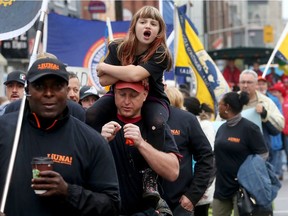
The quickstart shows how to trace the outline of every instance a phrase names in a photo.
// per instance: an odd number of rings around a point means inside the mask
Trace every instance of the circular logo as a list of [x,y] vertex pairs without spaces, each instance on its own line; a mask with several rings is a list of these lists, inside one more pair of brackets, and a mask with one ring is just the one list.
[[[99,83],[99,79],[97,75],[96,69],[98,64],[103,61],[108,51],[107,43],[104,38],[101,38],[92,45],[89,49],[84,59],[84,67],[88,68],[89,70],[89,82],[93,85],[98,89],[100,90],[104,90],[103,86]],[[117,33],[112,35],[115,38],[121,38],[125,37],[126,33]]]

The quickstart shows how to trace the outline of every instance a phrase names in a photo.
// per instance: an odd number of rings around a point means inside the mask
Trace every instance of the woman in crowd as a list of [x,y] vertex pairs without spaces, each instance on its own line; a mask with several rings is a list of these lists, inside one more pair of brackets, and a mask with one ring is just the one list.
[[243,106],[247,104],[249,100],[248,93],[242,92],[239,94],[235,92],[230,92],[225,94],[218,105],[220,118],[227,120],[226,122],[221,125],[216,134],[214,149],[216,164],[216,180],[213,204],[212,205],[214,216],[230,216],[234,208],[234,216],[238,216],[239,215],[236,202],[236,193],[239,188],[239,184],[237,180],[237,173],[239,168],[249,154],[258,154],[265,158],[268,158],[268,150],[261,132],[258,126],[245,118],[242,118],[241,113]]

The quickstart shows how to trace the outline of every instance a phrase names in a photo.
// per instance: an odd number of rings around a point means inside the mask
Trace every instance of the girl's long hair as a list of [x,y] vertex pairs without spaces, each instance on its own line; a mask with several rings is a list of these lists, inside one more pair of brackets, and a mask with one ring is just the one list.
[[172,58],[168,48],[166,44],[166,25],[158,9],[154,7],[150,6],[145,6],[139,10],[133,17],[131,21],[129,29],[126,37],[122,40],[117,41],[119,44],[117,52],[118,57],[122,65],[130,65],[135,61],[136,49],[138,41],[136,37],[135,27],[137,22],[139,18],[150,18],[154,19],[158,21],[160,26],[158,35],[155,39],[150,45],[147,52],[142,57],[140,61],[143,63],[147,62],[155,53],[160,47],[163,49],[160,49],[162,53],[159,57],[158,63],[160,63],[166,59],[167,57],[168,61],[167,68],[168,72],[172,66]]

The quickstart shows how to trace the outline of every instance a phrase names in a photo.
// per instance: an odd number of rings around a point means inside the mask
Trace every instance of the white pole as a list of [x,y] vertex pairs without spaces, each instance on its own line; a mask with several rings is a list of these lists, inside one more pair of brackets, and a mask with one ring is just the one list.
[[174,76],[175,86],[177,83],[177,77],[175,72],[176,64],[176,60],[178,51],[179,35],[179,29],[178,12],[177,5],[175,2],[174,7],[174,11],[173,15],[174,21],[173,19],[174,23],[174,31],[173,29],[174,33]]
[[108,36],[109,42],[113,41],[114,40],[112,28],[110,18],[108,17],[107,16],[106,23],[108,30]]
[[[9,188],[13,171],[16,155],[18,147],[19,140],[21,129],[24,111],[26,98],[26,96],[24,93],[21,104],[15,133],[13,145],[10,159],[7,172],[6,179],[2,196],[1,202],[1,206],[0,211],[4,212]],[[34,46],[33,49],[29,64],[29,69],[37,57],[37,52],[39,47],[41,36],[41,30],[42,32],[41,25],[43,29],[43,24],[46,13],[48,6],[48,0],[43,0],[41,8],[41,10],[39,22],[39,27],[36,33]],[[27,85],[26,83],[25,86]]]
[[[48,16],[45,16],[44,26],[43,33],[43,40],[42,38],[43,42],[43,52],[46,52],[47,51],[47,47],[48,33]],[[50,0],[47,1],[50,2]]]
[[163,2],[162,1],[164,0],[159,0],[159,8],[160,14],[163,16],[161,17],[165,17],[163,15]]
[[39,26],[36,33],[34,45],[30,60],[29,65],[29,69],[31,66],[37,58],[37,55],[39,47],[41,40],[42,35],[44,27],[44,23],[45,19],[47,13],[48,5],[49,0],[43,0],[42,5],[40,11]]
[[275,56],[275,55],[279,48],[281,44],[287,35],[288,33],[288,23],[287,23],[280,37],[280,38],[277,43],[267,63],[263,72],[262,76],[264,79],[270,66]]

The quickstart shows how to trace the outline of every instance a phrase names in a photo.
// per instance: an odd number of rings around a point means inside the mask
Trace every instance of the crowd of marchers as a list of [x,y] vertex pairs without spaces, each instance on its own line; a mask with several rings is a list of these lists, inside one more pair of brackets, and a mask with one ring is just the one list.
[[[20,112],[24,112],[13,169],[7,193],[4,212],[6,216],[98,215],[105,216],[208,216],[211,208],[214,216],[231,215],[232,211],[238,216],[237,195],[240,185],[237,179],[238,170],[249,155],[259,155],[273,164],[275,173],[281,178],[282,162],[278,161],[279,156],[278,152],[285,146],[287,154],[286,128],[286,95],[285,86],[276,83],[270,88],[266,79],[258,77],[257,71],[245,70],[237,74],[236,80],[238,89],[225,94],[218,103],[217,113],[204,102],[190,95],[190,90],[167,85],[163,79],[163,73],[172,67],[172,58],[166,43],[166,26],[160,13],[155,7],[145,6],[134,15],[126,38],[113,41],[108,46],[108,53],[103,62],[99,63],[96,69],[100,84],[111,88],[104,94],[91,86],[80,86],[79,79],[74,73],[67,71],[65,63],[52,54],[46,53],[40,54],[27,72],[15,71],[9,73],[4,83],[6,96],[1,103],[0,132],[0,194],[5,193],[6,177]],[[32,173],[31,160],[36,157],[47,157],[53,160],[52,170],[38,170],[37,176]],[[261,127],[241,115],[242,110],[253,108],[261,120]],[[269,205],[258,208],[261,216],[272,214],[272,199]],[[213,124],[214,119],[225,120],[217,131]],[[280,102],[279,107],[268,94],[269,90]],[[25,94],[25,110],[20,110],[21,100]],[[282,132],[281,147],[274,141]]]

